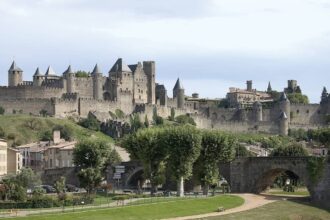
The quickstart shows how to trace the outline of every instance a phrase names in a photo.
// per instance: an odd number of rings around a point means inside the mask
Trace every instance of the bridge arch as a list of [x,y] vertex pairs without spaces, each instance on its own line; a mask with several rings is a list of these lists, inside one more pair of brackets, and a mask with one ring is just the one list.
[[136,168],[129,173],[128,173],[126,178],[125,179],[125,187],[130,188],[137,188],[138,186],[139,181],[140,181],[140,185],[143,180],[144,182],[143,172],[144,174],[143,167],[136,167]]

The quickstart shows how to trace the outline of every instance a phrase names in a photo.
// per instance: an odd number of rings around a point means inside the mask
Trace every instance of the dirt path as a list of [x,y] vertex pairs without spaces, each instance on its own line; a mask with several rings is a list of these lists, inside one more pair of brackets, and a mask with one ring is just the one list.
[[245,200],[244,204],[238,207],[226,210],[222,212],[215,212],[204,214],[190,216],[171,218],[166,220],[181,220],[196,219],[200,219],[208,217],[225,215],[228,214],[244,211],[256,208],[276,201],[278,200],[282,200],[284,198],[274,196],[266,195],[246,194],[233,194],[241,197]]

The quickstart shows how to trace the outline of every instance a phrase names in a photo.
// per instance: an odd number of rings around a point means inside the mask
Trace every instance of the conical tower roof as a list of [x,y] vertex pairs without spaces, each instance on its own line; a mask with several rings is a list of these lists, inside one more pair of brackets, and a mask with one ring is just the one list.
[[47,76],[52,76],[56,75],[56,74],[52,67],[50,65],[47,69],[46,73],[44,74]]
[[23,72],[23,70],[17,66],[15,61],[13,61],[10,67],[9,71],[16,71]]
[[109,72],[132,72],[131,70],[123,60],[122,58],[118,58],[118,59],[110,70]]
[[70,74],[74,73],[70,64],[65,72],[68,74]]
[[287,119],[288,118],[285,112],[282,111],[280,115],[280,119]]
[[39,67],[37,67],[36,72],[35,70],[34,76],[41,76],[42,75],[39,69]]
[[289,100],[285,92],[284,92],[281,94],[280,101],[288,101],[289,103]]
[[272,91],[272,87],[271,86],[270,81],[269,81],[267,89],[267,92],[271,92]]
[[182,89],[183,89],[183,87],[181,83],[179,78],[178,78],[174,87],[173,90]]
[[98,64],[96,64],[91,74],[93,75],[96,74],[102,74],[102,73],[99,67],[98,68]]
[[323,87],[322,96],[324,94],[328,94],[326,87]]

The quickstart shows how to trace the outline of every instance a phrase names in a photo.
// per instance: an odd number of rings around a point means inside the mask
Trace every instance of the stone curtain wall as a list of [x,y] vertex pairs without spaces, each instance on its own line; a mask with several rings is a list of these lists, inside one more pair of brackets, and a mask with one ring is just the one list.
[[16,113],[19,113],[28,114],[39,115],[40,111],[42,110],[46,110],[47,114],[54,115],[55,113],[54,105],[51,99],[16,99],[14,100],[0,100],[0,106],[4,108],[5,110],[5,114],[13,114],[15,109]]

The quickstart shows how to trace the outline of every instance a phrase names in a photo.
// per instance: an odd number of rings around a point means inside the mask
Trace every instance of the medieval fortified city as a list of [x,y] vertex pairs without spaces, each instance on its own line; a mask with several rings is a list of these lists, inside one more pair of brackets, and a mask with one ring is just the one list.
[[317,45],[330,43],[324,37],[330,30],[328,22],[330,2],[326,0],[315,3],[307,0],[282,2],[273,0],[262,2],[250,0],[210,0],[156,2],[147,0],[138,3],[130,0],[119,2],[98,0],[93,4],[80,0],[57,1],[49,0],[31,0],[30,5],[20,0],[0,0],[0,28],[7,31],[0,35],[0,101],[0,219],[93,219],[97,220],[116,219],[248,219],[330,219],[330,93],[328,93],[330,65],[328,48]]

